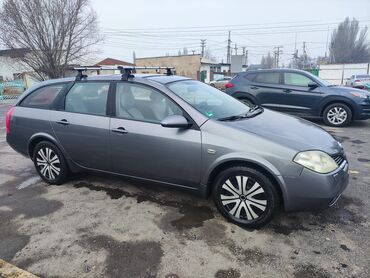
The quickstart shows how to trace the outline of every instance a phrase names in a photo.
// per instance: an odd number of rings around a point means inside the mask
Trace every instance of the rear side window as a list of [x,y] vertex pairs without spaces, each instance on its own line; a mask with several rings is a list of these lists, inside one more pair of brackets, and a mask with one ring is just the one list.
[[297,86],[308,87],[308,84],[313,81],[309,78],[301,74],[293,73],[284,73],[284,84],[293,86]]
[[244,76],[247,80],[252,81],[254,80],[257,74],[255,73],[252,73],[248,74]]
[[49,109],[59,93],[64,88],[65,84],[55,84],[57,85],[46,86],[38,89],[33,92],[24,99],[20,105],[20,106],[25,107],[37,108],[44,109]]
[[110,83],[87,82],[89,83],[78,83],[73,86],[70,90],[66,96],[65,103],[65,111],[85,114],[102,115],[102,116],[106,115],[107,100],[108,96],[109,87]]
[[275,84],[279,84],[280,74],[281,73],[275,72],[269,72],[267,73],[258,73],[256,76],[254,81],[256,82],[263,83]]

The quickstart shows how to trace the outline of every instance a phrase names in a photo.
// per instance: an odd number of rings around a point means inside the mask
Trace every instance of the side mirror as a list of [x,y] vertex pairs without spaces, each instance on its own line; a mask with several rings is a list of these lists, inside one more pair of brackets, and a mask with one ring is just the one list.
[[168,116],[160,122],[163,127],[174,128],[188,128],[190,125],[186,118],[180,115],[171,115],[169,116]]
[[314,89],[320,86],[315,82],[310,82],[309,81],[308,86],[310,89]]

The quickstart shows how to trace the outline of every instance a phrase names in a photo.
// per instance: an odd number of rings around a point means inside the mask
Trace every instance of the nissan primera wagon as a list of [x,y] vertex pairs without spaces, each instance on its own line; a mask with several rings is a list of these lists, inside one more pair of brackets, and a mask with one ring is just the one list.
[[7,141],[12,148],[32,159],[37,171],[44,181],[51,184],[62,184],[70,173],[89,170],[120,175],[169,185],[200,193],[205,196],[211,195],[219,212],[231,222],[248,227],[260,227],[270,220],[280,205],[287,211],[309,210],[327,207],[333,205],[346,187],[348,182],[348,163],[341,144],[322,128],[305,120],[258,107],[249,107],[236,99],[210,86],[185,77],[156,75],[136,75],[124,80],[118,75],[85,77],[81,79],[67,78],[43,82],[25,92],[8,112],[6,120]]

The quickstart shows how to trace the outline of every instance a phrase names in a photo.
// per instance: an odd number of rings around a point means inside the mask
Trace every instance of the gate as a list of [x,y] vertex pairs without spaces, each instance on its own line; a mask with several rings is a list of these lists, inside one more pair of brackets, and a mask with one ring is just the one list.
[[23,93],[25,90],[26,89],[23,80],[16,80],[12,81],[8,81],[0,82],[0,101],[3,101],[9,99],[17,99],[19,95]]

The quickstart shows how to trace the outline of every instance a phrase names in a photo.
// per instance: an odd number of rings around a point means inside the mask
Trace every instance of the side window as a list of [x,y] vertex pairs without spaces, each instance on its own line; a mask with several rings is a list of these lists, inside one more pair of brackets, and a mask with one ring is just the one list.
[[279,84],[280,74],[279,72],[269,72],[265,73],[258,73],[256,76],[254,81],[256,82],[263,83],[275,84]]
[[249,73],[244,76],[247,80],[252,81],[255,79],[256,75],[255,73]]
[[309,78],[301,74],[293,73],[284,73],[284,82],[286,85],[297,86],[308,87],[308,84],[313,81]]
[[42,109],[46,109],[50,108],[53,102],[62,89],[64,88],[65,84],[56,84],[54,85],[46,86],[35,90],[35,91],[31,93],[21,102],[20,106],[25,107],[38,108]]
[[120,118],[144,121],[148,122],[159,123],[165,118],[170,115],[183,115],[182,110],[174,102],[164,95],[155,90],[145,86],[135,84],[123,83],[118,83],[116,91],[116,116]]
[[65,111],[85,114],[102,115],[102,116],[106,115],[106,110],[108,93],[109,89],[109,83],[94,82],[87,82],[85,83],[76,83],[70,90],[66,96],[65,103]]

